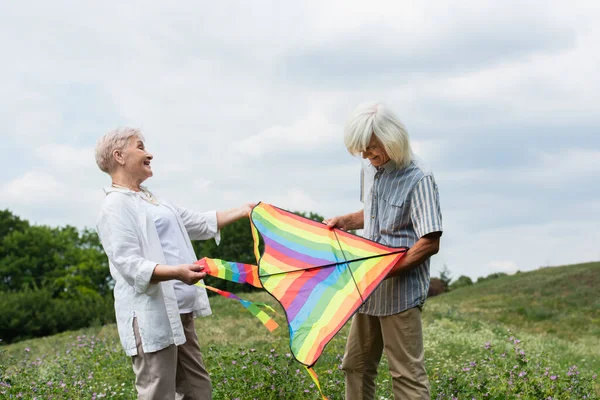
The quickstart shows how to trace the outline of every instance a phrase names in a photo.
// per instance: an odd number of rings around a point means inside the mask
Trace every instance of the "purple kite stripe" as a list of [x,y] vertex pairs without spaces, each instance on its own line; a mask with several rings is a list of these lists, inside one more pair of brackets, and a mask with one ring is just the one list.
[[[318,266],[330,264],[335,260],[329,260],[325,259],[315,258],[305,254],[300,253],[285,246],[277,242],[270,238],[263,236],[264,241],[266,246],[268,246],[291,258],[299,261],[303,263],[309,264],[313,266]],[[334,261],[337,262],[337,260]]]
[[[305,291],[311,292],[317,285],[327,279],[331,274],[336,272],[338,270],[335,268],[325,268],[320,270],[311,278],[304,283],[301,287],[297,289],[299,293]],[[300,296],[296,296],[289,306],[287,310],[288,321],[293,321],[298,313],[306,302],[306,298]]]

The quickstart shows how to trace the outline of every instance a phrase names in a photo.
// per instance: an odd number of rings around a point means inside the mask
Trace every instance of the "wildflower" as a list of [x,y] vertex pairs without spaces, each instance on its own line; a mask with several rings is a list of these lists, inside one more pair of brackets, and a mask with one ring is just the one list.
[[552,376],[551,374],[550,379],[554,381],[555,380],[557,379],[557,376],[553,375]]
[[464,372],[470,371],[470,368],[466,367],[462,369]]
[[25,350],[24,348],[25,352],[30,352],[30,348],[25,348]]
[[484,347],[486,348],[484,349],[489,349],[491,348],[491,344],[488,340],[488,342],[486,342]]
[[522,371],[517,375],[520,377],[522,377],[526,375],[528,373],[524,371]]
[[237,363],[236,359],[235,361],[234,359],[232,362],[233,365],[236,365]]

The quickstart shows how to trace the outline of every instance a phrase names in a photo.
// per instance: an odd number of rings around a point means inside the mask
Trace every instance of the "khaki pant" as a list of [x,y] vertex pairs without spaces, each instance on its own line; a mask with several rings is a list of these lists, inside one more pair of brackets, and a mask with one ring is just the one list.
[[413,399],[430,399],[429,383],[424,365],[424,352],[422,336],[421,310],[418,306],[398,314],[382,317],[376,317],[358,313],[353,318],[342,364],[346,379],[346,400],[371,400],[375,398],[375,380],[379,363],[384,349],[386,354],[392,379],[394,398],[398,400]]
[[180,314],[187,342],[179,346],[172,345],[159,351],[151,353],[143,353],[137,321],[134,317],[134,331],[138,353],[138,355],[132,357],[133,369],[136,376],[136,388],[140,400],[196,400],[210,400],[212,396],[212,386],[208,373],[205,369],[199,347],[198,339],[195,331],[193,314]]

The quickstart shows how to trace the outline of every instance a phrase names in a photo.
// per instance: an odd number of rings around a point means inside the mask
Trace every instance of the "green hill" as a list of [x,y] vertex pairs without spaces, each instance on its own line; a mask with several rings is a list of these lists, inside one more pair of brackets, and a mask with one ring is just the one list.
[[[600,262],[547,268],[486,281],[429,299],[423,312],[426,365],[432,386],[432,398],[464,398],[513,399],[519,393],[521,399],[553,398],[558,399],[599,398],[590,392],[592,375],[600,370]],[[92,398],[95,392],[99,398],[135,399],[131,362],[122,352],[114,324],[0,346],[0,397],[15,398],[20,393],[25,398]],[[271,334],[238,303],[220,297],[211,299],[214,316],[195,320],[206,363],[213,380],[215,399],[321,399],[309,377],[290,355],[285,321],[278,317],[281,328]],[[343,398],[343,373],[339,369],[347,333],[348,325],[329,343],[315,368],[325,393],[331,400]],[[391,380],[384,357],[378,378],[377,399],[391,399]],[[249,293],[241,297],[276,305],[266,293]]]
[[570,340],[577,340],[587,336],[600,338],[600,261],[581,264],[546,268],[497,278],[454,290],[437,298],[430,299],[429,303],[434,305],[436,310],[442,305],[467,315],[473,319],[502,324],[526,332],[551,335]]

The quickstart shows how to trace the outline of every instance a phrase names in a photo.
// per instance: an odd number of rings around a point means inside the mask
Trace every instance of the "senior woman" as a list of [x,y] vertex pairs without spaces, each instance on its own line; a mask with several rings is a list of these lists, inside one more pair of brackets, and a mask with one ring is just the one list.
[[155,196],[140,184],[153,175],[151,164],[153,157],[146,149],[142,132],[132,128],[119,128],[106,133],[96,144],[96,161],[100,169],[110,175],[113,184],[104,190],[106,194],[97,223],[97,231],[109,260],[110,272],[115,281],[114,294],[117,323],[120,339],[127,355],[131,356],[136,379],[136,387],[140,399],[210,399],[212,388],[209,376],[204,366],[194,325],[194,316],[208,316],[211,311],[205,289],[193,285],[205,277],[203,267],[192,264],[196,258],[190,239],[203,240],[214,238],[218,240],[220,228],[248,215],[253,205],[249,203],[234,209],[201,213],[189,211]]

